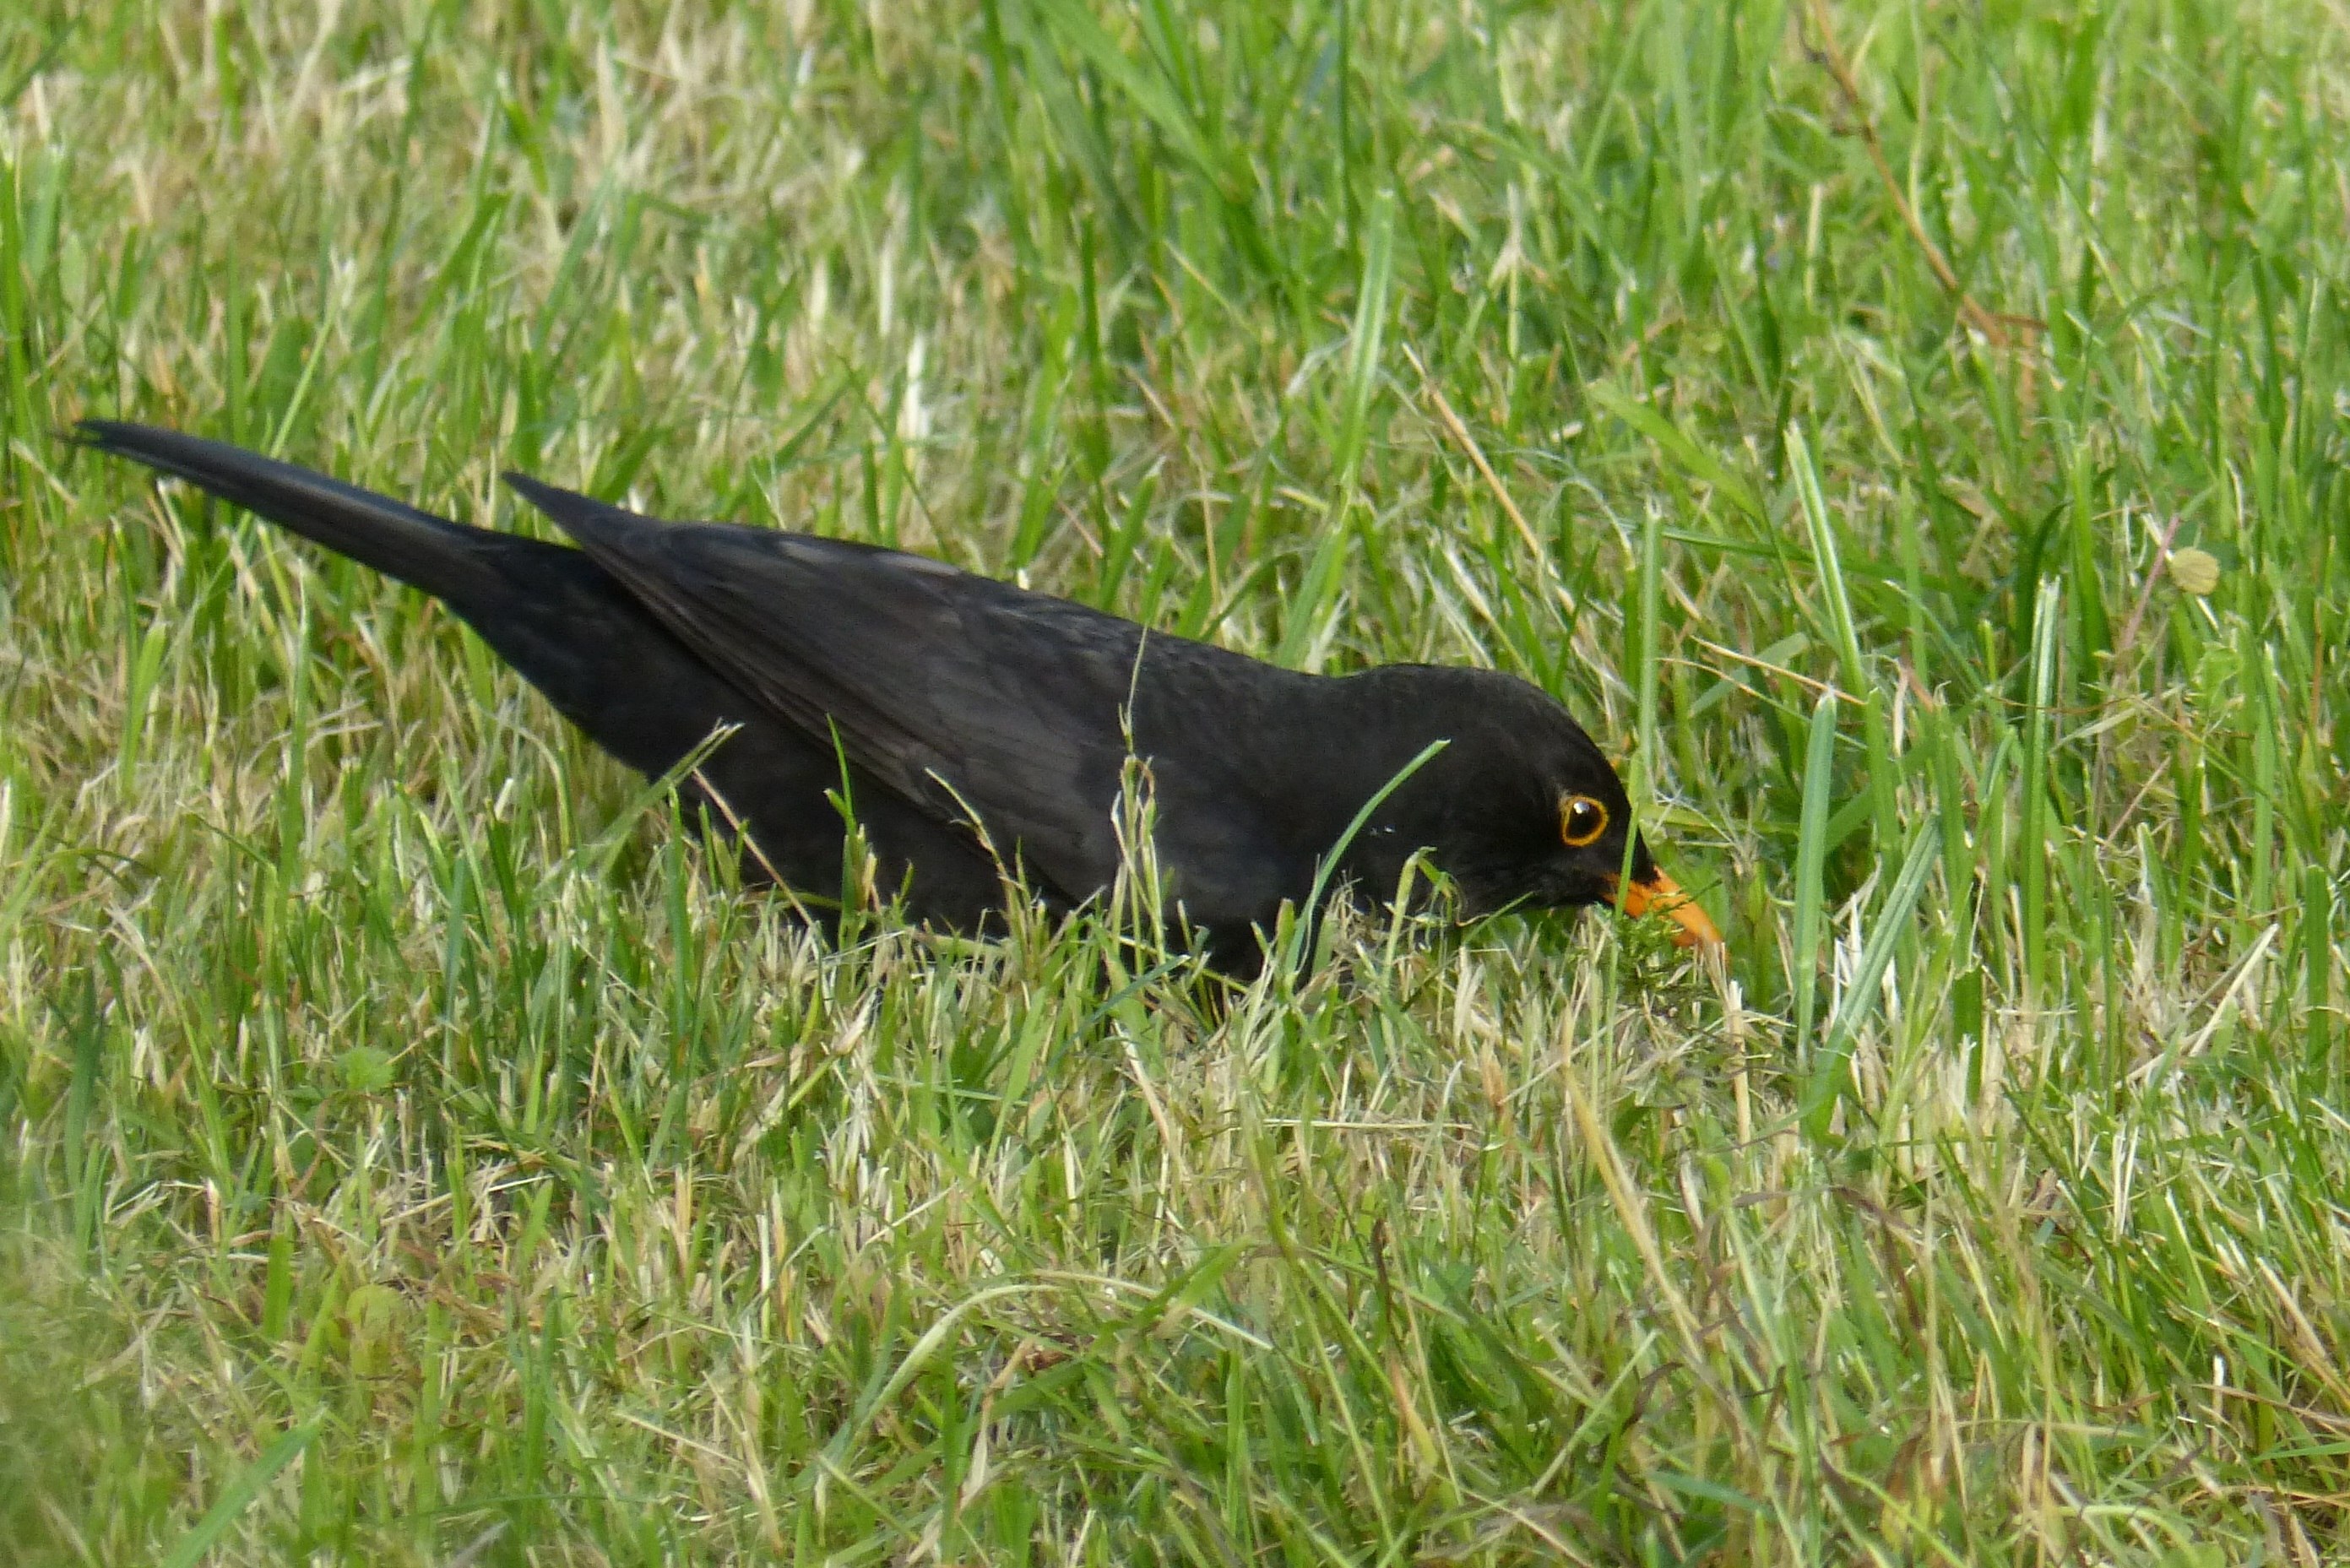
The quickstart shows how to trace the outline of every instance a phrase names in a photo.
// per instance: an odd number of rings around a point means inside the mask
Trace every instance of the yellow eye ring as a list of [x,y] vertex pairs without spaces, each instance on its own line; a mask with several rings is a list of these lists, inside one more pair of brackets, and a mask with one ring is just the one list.
[[1569,847],[1585,847],[1596,842],[1607,830],[1610,818],[1607,805],[1585,794],[1562,798],[1559,808],[1562,840]]

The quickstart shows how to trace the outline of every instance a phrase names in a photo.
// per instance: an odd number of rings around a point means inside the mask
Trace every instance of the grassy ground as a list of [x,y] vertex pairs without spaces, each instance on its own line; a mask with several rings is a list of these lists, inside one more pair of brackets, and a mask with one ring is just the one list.
[[[1838,7],[1640,0],[1619,7],[996,0],[921,6],[265,5],[33,1],[0,16],[0,1532],[22,1563],[858,1562],[2321,1563],[2350,1552],[2350,1094],[2342,629],[2349,611],[2350,22],[2315,0]],[[260,445],[466,517],[528,529],[493,477],[509,464],[644,505],[894,541],[1268,656],[1333,670],[1395,658],[1497,664],[1558,691],[1626,760],[1667,863],[1731,936],[1721,975],[1612,920],[1493,922],[1461,934],[1350,927],[1320,973],[1212,1006],[1179,971],[1106,982],[1107,921],[967,950],[873,919],[828,950],[751,898],[447,617],[374,577],[56,441],[82,412],[158,420]]]

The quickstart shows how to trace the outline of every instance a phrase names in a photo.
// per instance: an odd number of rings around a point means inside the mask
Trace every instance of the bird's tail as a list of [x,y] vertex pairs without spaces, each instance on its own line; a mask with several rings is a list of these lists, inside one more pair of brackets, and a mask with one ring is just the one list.
[[307,538],[463,608],[494,584],[493,553],[482,546],[503,536],[447,521],[388,497],[228,444],[166,430],[128,422],[87,419],[78,422],[74,434],[82,443],[182,479]]

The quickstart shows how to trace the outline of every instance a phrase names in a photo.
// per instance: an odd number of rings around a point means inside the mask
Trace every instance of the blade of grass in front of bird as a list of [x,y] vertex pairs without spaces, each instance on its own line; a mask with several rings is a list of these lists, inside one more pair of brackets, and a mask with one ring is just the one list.
[[1283,954],[1284,963],[1293,968],[1304,952],[1311,950],[1308,945],[1334,870],[1372,815],[1389,796],[1451,743],[1446,738],[1431,742],[1400,769],[1358,809],[1340,836],[1318,863],[1306,906],[1292,930],[1293,950]]
[[1818,955],[1823,933],[1823,880],[1832,788],[1838,694],[1832,686],[1821,694],[1811,717],[1807,744],[1796,859],[1793,986],[1796,1010],[1795,1047],[1798,1063],[1806,1061],[1816,1003]]
[[737,724],[722,722],[663,774],[641,784],[602,829],[577,846],[573,856],[580,867],[598,877],[609,876],[613,864],[645,813],[681,790],[741,727]]

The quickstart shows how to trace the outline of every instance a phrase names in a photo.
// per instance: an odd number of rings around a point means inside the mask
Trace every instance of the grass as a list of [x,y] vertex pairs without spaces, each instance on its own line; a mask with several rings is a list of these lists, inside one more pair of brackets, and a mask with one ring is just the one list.
[[[2348,36],[2314,0],[1809,8],[1642,0],[1620,7],[994,0],[922,6],[31,5],[0,13],[0,1534],[33,1563],[828,1562],[2319,1563],[2350,1550],[2350,1096],[2342,631],[2350,607]],[[536,529],[497,490],[505,465],[676,515],[735,517],[901,544],[1302,666],[1418,659],[1498,665],[1558,691],[1624,759],[1665,862],[1731,937],[1718,975],[1615,921],[1497,920],[1458,934],[1347,924],[1324,968],[1215,1006],[1099,917],[973,949],[867,919],[828,948],[752,897],[443,614],[364,572],[58,442],[80,413],[152,419],[256,444],[465,517]]]

